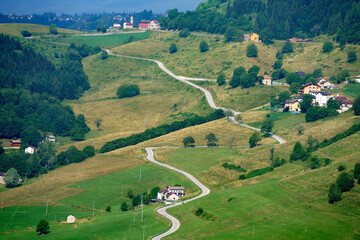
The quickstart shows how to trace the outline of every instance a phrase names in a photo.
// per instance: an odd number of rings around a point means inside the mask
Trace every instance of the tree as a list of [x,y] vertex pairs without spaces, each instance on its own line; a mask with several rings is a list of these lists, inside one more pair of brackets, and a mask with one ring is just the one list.
[[100,128],[102,121],[102,119],[96,119],[95,122],[94,122],[98,130]]
[[256,131],[256,132],[253,133],[249,139],[250,148],[252,148],[256,146],[258,142],[260,142],[262,138],[260,133]]
[[350,75],[348,70],[345,70],[341,71],[341,72],[337,74],[336,81],[339,84],[347,80],[349,80],[347,79],[351,76]]
[[298,75],[295,73],[289,73],[286,77],[286,82],[291,85],[292,83],[296,82],[300,84],[303,82],[302,78]]
[[101,29],[100,25],[97,25],[96,29],[99,33],[101,30]]
[[209,47],[206,41],[202,41],[199,45],[200,52],[207,52],[209,49]]
[[124,84],[119,87],[117,91],[117,97],[121,99],[122,98],[128,98],[136,96],[140,94],[140,90],[138,86],[139,85],[132,84],[134,85],[130,85]]
[[359,116],[360,116],[360,96],[358,96],[355,101],[352,108],[354,111],[354,115]]
[[101,32],[104,33],[106,33],[107,30],[105,26],[102,26],[101,28]]
[[276,69],[281,69],[281,68],[283,64],[282,60],[278,60],[274,63],[273,67],[276,71]]
[[18,185],[20,181],[20,176],[17,171],[16,169],[12,168],[5,173],[4,177],[4,181],[6,185],[6,187],[10,188],[14,187]]
[[313,100],[313,96],[309,94],[304,94],[303,97],[303,99],[301,103],[300,104],[301,111],[302,113],[306,113],[312,106]]
[[201,216],[203,214],[204,210],[202,208],[198,208],[195,213],[197,217],[198,216]]
[[316,145],[319,143],[318,140],[311,135],[310,135],[307,140],[306,145],[306,150],[307,152],[311,152],[315,150]]
[[207,135],[205,139],[207,140],[207,146],[209,147],[213,147],[217,145],[216,142],[218,142],[214,133],[211,133]]
[[280,93],[279,96],[278,100],[280,105],[284,106],[287,99],[288,100],[290,97],[290,92],[286,91],[284,91]]
[[305,129],[304,124],[299,123],[296,128],[297,128],[298,134],[298,135],[302,135],[303,134]]
[[251,44],[247,46],[247,57],[257,57],[258,55],[258,50],[255,44]]
[[354,167],[354,178],[356,179],[360,179],[360,163],[356,163]]
[[260,70],[260,67],[256,65],[254,65],[248,70],[248,74],[253,74],[258,75]]
[[151,199],[156,199],[157,198],[157,194],[160,190],[160,188],[159,187],[155,187],[150,191]]
[[221,86],[225,84],[226,83],[225,78],[225,74],[224,73],[220,73],[217,79],[217,82],[218,86]]
[[267,118],[263,123],[261,128],[261,132],[265,133],[265,137],[269,137],[273,127],[274,127],[274,123],[272,119],[271,118]]
[[52,34],[57,35],[58,33],[57,28],[55,24],[51,24],[49,27],[49,32]]
[[189,36],[190,36],[190,32],[189,29],[183,29],[185,30],[181,30],[179,33],[179,37],[186,38]]
[[170,54],[176,53],[178,50],[176,44],[173,43],[173,45],[172,43],[169,49]]
[[323,77],[322,69],[320,68],[314,70],[312,75],[314,78],[318,78]]
[[270,44],[274,42],[271,40],[273,35],[272,32],[271,28],[267,27],[265,28],[261,31],[259,35],[260,35],[260,39],[266,44]]
[[354,186],[354,180],[352,176],[348,173],[346,172],[342,172],[338,177],[336,182],[339,187],[340,188],[342,192],[350,191]]
[[323,45],[322,50],[324,53],[328,53],[332,51],[334,47],[332,42],[330,42],[326,41]]
[[40,221],[37,226],[36,232],[40,233],[38,234],[41,235],[47,234],[51,231],[49,231],[50,228],[49,223],[45,220],[40,220]]
[[33,126],[29,126],[22,131],[20,136],[23,144],[27,146],[32,146],[37,147],[39,143],[42,139],[40,132],[34,127]]
[[104,60],[108,58],[109,57],[109,53],[107,51],[103,50],[102,49],[101,58],[103,60]]
[[292,94],[297,94],[299,92],[301,85],[299,82],[293,82],[292,84],[291,82],[289,89]]
[[356,52],[352,51],[348,53],[348,55],[347,62],[352,63],[350,62],[354,62],[358,59],[357,58]]
[[339,164],[338,171],[339,172],[343,171],[347,168],[345,166],[341,164],[340,166]]
[[242,32],[238,29],[233,26],[230,26],[226,29],[225,34],[225,42],[239,42],[243,40]]
[[331,205],[332,204],[341,200],[342,198],[342,194],[341,190],[337,184],[336,183],[332,183],[330,186],[328,196],[328,201]]
[[300,142],[296,142],[295,146],[294,146],[292,154],[290,156],[290,161],[294,161],[301,160],[306,156],[306,153],[303,147]]
[[336,109],[334,110],[340,109],[340,104],[338,100],[334,98],[330,98],[327,102],[327,108],[332,109]]
[[111,212],[111,207],[109,206],[106,207],[106,212],[109,213]]
[[128,211],[128,206],[126,202],[123,202],[121,205],[121,211]]
[[187,136],[189,137],[185,137],[183,140],[184,147],[193,147],[195,142],[194,138],[191,136]]
[[86,146],[82,151],[82,156],[83,154],[84,158],[89,158],[95,156],[95,148],[92,146]]
[[235,69],[233,73],[232,79],[230,80],[229,85],[233,88],[235,88],[239,86],[240,84],[240,79],[242,75],[246,74],[246,72],[245,68],[241,67],[239,67]]
[[293,48],[292,43],[288,40],[287,40],[284,45],[281,52],[284,54],[287,53],[291,53],[293,52]]

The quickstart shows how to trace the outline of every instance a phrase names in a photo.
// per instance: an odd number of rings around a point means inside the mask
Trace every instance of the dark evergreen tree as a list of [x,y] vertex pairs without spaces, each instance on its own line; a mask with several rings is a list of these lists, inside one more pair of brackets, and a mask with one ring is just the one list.
[[288,53],[292,53],[293,52],[293,48],[292,43],[288,40],[287,40],[283,47],[281,52],[284,54]]
[[225,75],[224,73],[220,73],[217,79],[217,82],[218,86],[222,86],[222,85],[226,84]]
[[209,47],[206,41],[202,41],[199,46],[200,52],[207,52],[209,49]]
[[296,142],[295,146],[294,146],[292,154],[290,156],[290,161],[292,161],[303,160],[306,155],[306,153],[303,147],[300,142]]
[[332,52],[332,51],[334,47],[332,42],[325,42],[323,45],[322,50],[325,54],[326,53]]
[[360,96],[358,96],[355,100],[355,101],[352,108],[353,108],[354,112],[354,113],[356,116],[360,116]]
[[121,205],[121,211],[128,211],[128,206],[126,202],[123,202]]
[[169,49],[170,54],[176,53],[178,51],[177,48],[176,44],[173,43],[173,45],[172,43]]
[[247,57],[257,57],[258,55],[258,50],[255,44],[251,44],[247,46]]
[[49,223],[45,220],[42,220],[38,223],[36,231],[37,232],[40,234],[38,235],[42,235],[50,233],[49,229],[50,229]]
[[328,201],[331,205],[332,204],[341,200],[342,198],[342,194],[341,190],[337,184],[336,183],[332,183],[330,186],[328,196]]

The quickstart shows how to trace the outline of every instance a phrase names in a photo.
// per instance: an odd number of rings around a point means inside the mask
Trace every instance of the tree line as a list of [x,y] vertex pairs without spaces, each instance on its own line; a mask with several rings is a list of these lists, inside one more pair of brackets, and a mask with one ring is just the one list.
[[205,123],[211,121],[219,119],[225,117],[224,111],[219,109],[204,117],[202,116],[195,116],[182,121],[176,121],[170,124],[164,124],[147,130],[143,132],[138,134],[134,134],[128,137],[119,139],[109,142],[102,146],[101,151],[103,153],[115,150],[116,149],[123,148],[127,146],[135,145],[141,142],[149,140],[181,129]]
[[[335,39],[342,44],[347,43],[356,43],[360,42],[360,37],[357,33],[358,22],[360,22],[360,3],[355,0],[333,1],[323,0],[316,1],[298,0],[291,1],[283,0],[276,0],[265,2],[261,0],[236,0],[232,1],[228,1],[225,15],[219,11],[219,4],[226,1],[209,1],[199,5],[198,9],[194,11],[189,11],[182,13],[175,9],[169,10],[168,16],[160,19],[161,25],[169,29],[180,30],[188,28],[191,31],[202,31],[213,33],[223,34],[227,31],[237,29],[242,31],[259,33],[262,40],[267,42],[272,39],[288,39],[292,37],[303,38],[308,38],[323,34],[336,35]],[[235,39],[240,42],[244,37],[240,36]],[[209,6],[216,6],[210,9]]]

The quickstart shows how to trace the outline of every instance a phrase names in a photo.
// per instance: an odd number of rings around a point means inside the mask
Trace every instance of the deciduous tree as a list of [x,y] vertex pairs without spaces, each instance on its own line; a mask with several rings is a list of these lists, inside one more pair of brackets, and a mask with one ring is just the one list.
[[328,201],[331,205],[332,204],[341,200],[342,198],[342,194],[341,190],[337,184],[336,183],[332,183],[330,186],[328,196]]
[[49,229],[50,229],[49,223],[45,220],[40,220],[40,221],[37,226],[36,232],[40,233],[38,234],[41,235],[42,235],[50,233]]

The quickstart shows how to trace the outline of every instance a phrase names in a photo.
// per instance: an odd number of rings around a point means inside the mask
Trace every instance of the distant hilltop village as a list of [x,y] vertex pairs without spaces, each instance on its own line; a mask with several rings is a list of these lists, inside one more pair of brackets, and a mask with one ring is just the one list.
[[[138,28],[142,30],[160,30],[161,28],[160,23],[156,20],[141,20],[139,23],[139,24]],[[123,25],[123,29],[131,29],[135,28],[134,25],[134,20],[133,16],[131,16],[129,21],[125,19],[124,18]],[[116,22],[108,29],[111,30],[117,30],[121,29],[121,24],[117,22]],[[120,20],[119,18],[115,18],[114,16],[114,19]]]

